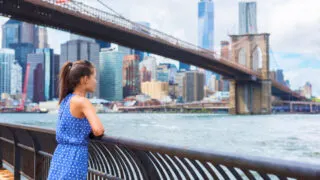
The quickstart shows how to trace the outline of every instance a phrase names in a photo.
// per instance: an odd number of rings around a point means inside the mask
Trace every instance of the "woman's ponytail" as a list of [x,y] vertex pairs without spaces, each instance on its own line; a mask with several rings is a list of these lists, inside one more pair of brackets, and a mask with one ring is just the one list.
[[71,62],[65,62],[63,66],[61,70],[60,69],[59,82],[59,105],[65,97],[70,93],[72,93],[73,89],[73,88],[69,81],[69,76],[71,68],[73,63]]

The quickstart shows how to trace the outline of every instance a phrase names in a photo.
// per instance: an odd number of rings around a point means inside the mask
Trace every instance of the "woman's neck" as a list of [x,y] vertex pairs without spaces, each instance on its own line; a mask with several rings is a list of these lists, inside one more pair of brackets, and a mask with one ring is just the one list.
[[86,91],[81,90],[77,90],[77,89],[73,91],[73,94],[84,97],[86,96]]

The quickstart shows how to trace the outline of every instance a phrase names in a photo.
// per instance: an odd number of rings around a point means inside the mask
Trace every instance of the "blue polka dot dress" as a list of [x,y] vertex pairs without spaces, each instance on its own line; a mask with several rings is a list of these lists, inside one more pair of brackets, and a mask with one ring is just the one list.
[[71,115],[70,108],[70,100],[75,94],[68,94],[63,100],[60,105],[59,113],[59,117],[57,122],[56,133],[56,139],[58,144],[53,155],[50,166],[48,179],[51,180],[82,180],[87,178],[88,164],[88,143],[89,135],[91,131],[91,126],[86,118],[79,119]]

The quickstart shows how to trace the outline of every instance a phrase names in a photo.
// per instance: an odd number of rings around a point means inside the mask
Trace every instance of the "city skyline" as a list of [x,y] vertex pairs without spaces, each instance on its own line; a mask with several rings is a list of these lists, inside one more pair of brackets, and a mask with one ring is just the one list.
[[[317,1],[306,0],[314,4],[306,3],[297,5],[298,1],[294,0],[291,2],[278,2],[274,0],[266,2],[257,0],[258,10],[257,17],[258,23],[258,28],[260,32],[270,32],[271,34],[271,61],[272,69],[279,68],[284,69],[284,76],[292,82],[292,87],[296,89],[309,80],[313,85],[314,91],[316,95],[320,95],[320,88],[314,75],[320,73],[320,55],[315,52],[320,47],[315,44],[319,38],[315,33],[319,24],[316,23],[320,15],[318,15],[314,3],[320,4]],[[137,21],[147,21],[155,28],[192,43],[196,42],[197,30],[196,26],[197,18],[196,14],[197,8],[197,2],[182,2],[177,0],[173,1],[166,0],[162,2],[148,2],[141,0],[136,0],[136,2],[145,2],[143,3],[137,3],[140,11],[135,14],[130,11],[124,11],[128,6],[122,1],[112,2],[111,6],[124,16]],[[220,40],[230,40],[227,36],[228,32],[233,32],[229,29],[237,30],[238,2],[230,1],[223,1],[215,0],[216,9],[215,18],[216,24],[215,43],[215,47],[219,47]],[[70,33],[60,32],[50,29],[48,31],[50,47],[54,48],[56,53],[56,46],[67,41]],[[174,5],[180,5],[191,11],[187,13],[182,11],[178,14],[175,12],[166,13],[172,8],[166,5],[171,3]],[[286,14],[285,11],[292,11],[300,9],[309,9],[306,13],[310,15],[310,18],[305,18],[299,17],[300,11],[295,15]],[[155,9],[159,9],[148,17],[141,15],[147,12]],[[53,43],[54,35],[58,35],[61,37],[58,42]],[[281,23],[283,19],[287,19],[287,26],[283,28]],[[297,33],[302,35],[298,36],[299,44],[294,43],[296,38],[294,38]],[[1,17],[1,24],[8,19]],[[271,7],[275,4],[280,5],[276,8]],[[298,25],[299,29],[291,28]],[[181,20],[188,17],[188,21]],[[87,1],[85,3],[95,5]],[[311,42],[310,38],[316,38]],[[304,76],[299,76],[299,74],[304,74]],[[225,11],[227,7],[229,11]],[[286,33],[282,33],[285,29]],[[274,63],[274,59],[278,62]],[[263,6],[263,8],[258,7]]]

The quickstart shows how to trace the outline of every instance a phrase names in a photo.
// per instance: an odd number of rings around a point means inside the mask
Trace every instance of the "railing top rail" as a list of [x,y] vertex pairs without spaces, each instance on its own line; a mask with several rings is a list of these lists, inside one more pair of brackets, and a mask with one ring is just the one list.
[[19,129],[31,131],[42,133],[50,134],[54,135],[56,134],[55,129],[49,128],[41,128],[29,125],[16,124],[10,123],[0,123],[0,126],[5,127],[16,129]]

